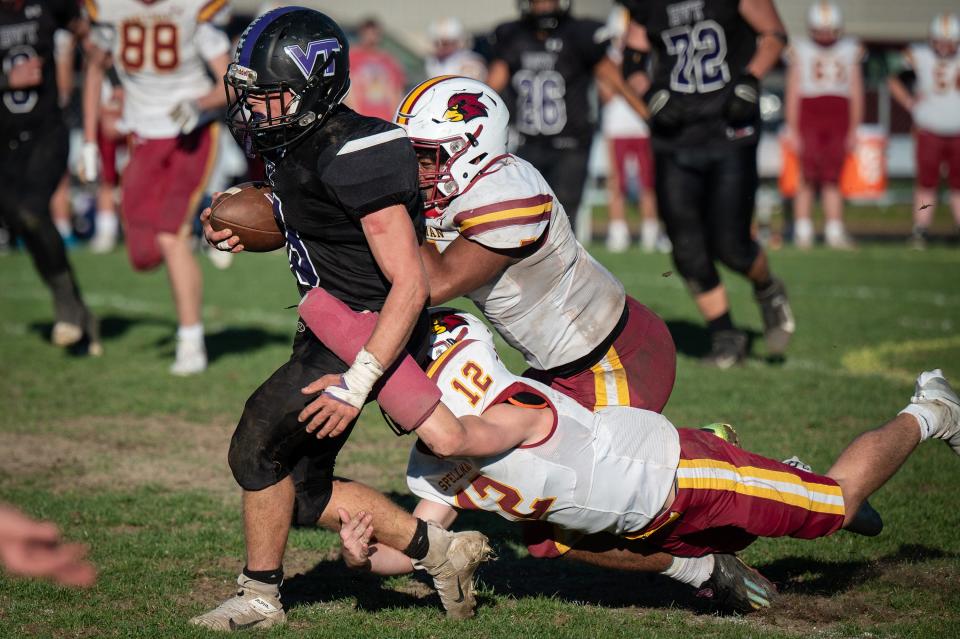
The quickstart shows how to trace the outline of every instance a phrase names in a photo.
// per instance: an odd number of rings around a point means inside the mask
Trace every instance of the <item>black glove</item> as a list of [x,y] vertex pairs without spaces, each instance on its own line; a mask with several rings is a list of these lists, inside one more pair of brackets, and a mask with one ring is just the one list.
[[724,118],[732,125],[742,125],[754,123],[760,116],[759,102],[760,96],[760,84],[758,78],[745,71],[736,80],[733,89],[730,93],[724,106]]
[[660,134],[673,132],[683,124],[683,115],[682,110],[676,98],[671,93],[668,87],[663,86],[651,88],[646,97],[647,104],[650,111],[650,126]]

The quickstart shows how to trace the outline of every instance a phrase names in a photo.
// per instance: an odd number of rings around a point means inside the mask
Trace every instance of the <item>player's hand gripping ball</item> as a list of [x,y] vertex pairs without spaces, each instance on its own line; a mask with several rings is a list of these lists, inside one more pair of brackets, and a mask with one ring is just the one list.
[[237,236],[246,251],[257,252],[266,252],[275,250],[284,246],[286,240],[278,225],[273,213],[273,196],[270,187],[261,182],[248,182],[227,189],[213,202],[209,222],[215,231],[221,231],[228,228]]

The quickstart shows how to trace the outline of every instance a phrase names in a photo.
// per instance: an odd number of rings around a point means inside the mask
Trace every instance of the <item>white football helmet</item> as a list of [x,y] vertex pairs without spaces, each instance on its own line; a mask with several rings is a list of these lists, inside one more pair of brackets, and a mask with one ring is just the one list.
[[[440,76],[428,80],[415,87],[402,101],[396,115],[395,121],[405,128],[421,160],[420,186],[424,193],[426,207],[444,207],[452,198],[465,191],[476,176],[497,158],[506,154],[509,111],[501,97],[487,85],[474,79],[457,76]],[[423,158],[432,159],[434,168],[425,170]]]
[[457,342],[467,339],[479,341],[486,343],[495,351],[495,346],[492,332],[482,321],[472,314],[450,307],[436,307],[428,309],[433,333],[431,337],[431,359],[436,360],[445,352]]
[[461,47],[466,46],[467,34],[462,22],[456,17],[448,16],[446,17],[440,17],[432,21],[428,27],[428,34],[431,42],[435,44],[441,42],[457,42]]
[[807,24],[809,31],[834,32],[840,32],[843,28],[843,16],[838,6],[831,2],[822,1],[812,4],[808,11]]
[[960,44],[960,20],[955,14],[943,13],[935,17],[930,26],[930,40],[936,43],[942,43],[954,46]]

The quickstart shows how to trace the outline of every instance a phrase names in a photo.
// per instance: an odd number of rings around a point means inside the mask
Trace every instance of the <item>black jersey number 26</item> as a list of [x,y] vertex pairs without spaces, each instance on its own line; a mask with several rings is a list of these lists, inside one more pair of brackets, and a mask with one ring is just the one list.
[[724,28],[714,20],[705,20],[692,25],[684,25],[664,31],[662,35],[668,54],[676,58],[671,72],[670,89],[679,93],[707,93],[721,89],[730,81],[730,71],[726,61],[727,47]]

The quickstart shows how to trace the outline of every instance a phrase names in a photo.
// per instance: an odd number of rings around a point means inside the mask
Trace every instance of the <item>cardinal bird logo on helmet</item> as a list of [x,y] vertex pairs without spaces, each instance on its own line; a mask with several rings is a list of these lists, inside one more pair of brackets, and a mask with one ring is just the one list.
[[467,122],[477,117],[486,117],[488,114],[487,107],[479,101],[483,93],[457,93],[450,97],[447,104],[447,109],[444,115],[444,120],[455,122]]

